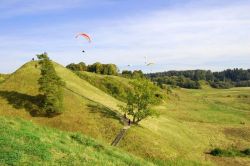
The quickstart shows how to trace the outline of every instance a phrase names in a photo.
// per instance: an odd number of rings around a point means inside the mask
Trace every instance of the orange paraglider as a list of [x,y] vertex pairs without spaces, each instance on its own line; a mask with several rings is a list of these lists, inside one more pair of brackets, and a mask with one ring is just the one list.
[[[85,33],[80,33],[76,35],[75,38],[82,37],[86,39],[87,39],[88,42],[91,43],[91,39],[90,36]],[[83,50],[82,52],[84,53],[86,51]]]
[[88,40],[88,41],[90,44],[91,40],[90,36],[84,33],[80,33],[76,35],[75,38],[79,38],[77,37],[81,36]]

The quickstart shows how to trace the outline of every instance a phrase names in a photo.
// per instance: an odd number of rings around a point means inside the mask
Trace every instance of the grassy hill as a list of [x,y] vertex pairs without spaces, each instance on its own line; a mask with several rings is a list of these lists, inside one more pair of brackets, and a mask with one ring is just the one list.
[[[207,87],[200,90],[174,89],[173,91],[163,103],[153,107],[160,112],[160,118],[150,118],[142,122],[140,126],[134,126],[129,129],[123,140],[119,143],[119,148],[160,165],[229,165],[247,165],[250,159],[241,157],[229,158],[222,157],[218,158],[212,157],[206,153],[217,147],[224,148],[234,147],[239,149],[250,148],[250,88],[236,88],[225,90],[214,89]],[[1,103],[0,115],[5,116],[16,116],[31,120],[35,123],[68,131],[76,131],[97,139],[104,144],[110,144],[122,127],[122,125],[117,114],[118,110],[117,105],[123,103],[106,93],[104,89],[90,84],[88,79],[93,79],[103,80],[106,76],[99,75],[91,73],[83,73],[89,77],[79,77],[74,73],[58,64],[54,64],[58,74],[66,83],[64,105],[65,103],[65,112],[61,115],[53,118],[39,117],[33,117],[27,103],[34,100],[38,92],[37,80],[39,77],[39,71],[35,66],[35,62],[31,62],[26,64],[12,74],[4,82],[0,84],[0,105]],[[122,82],[122,86],[129,87],[128,83],[130,80],[120,77],[110,76],[109,82]],[[162,93],[168,93],[163,90]]]
[[102,144],[86,136],[76,133],[63,132],[58,130],[38,126],[26,121],[16,118],[6,118],[0,117],[0,165],[83,165],[132,165],[153,165],[153,164],[137,157],[133,156],[114,148]]
[[8,78],[8,74],[0,74],[0,83],[4,81],[4,80]]
[[21,67],[21,68],[12,74],[5,82],[0,85],[0,102],[2,106],[0,112],[1,115],[16,116],[31,119],[37,123],[46,125],[69,131],[77,131],[88,134],[105,142],[111,142],[122,126],[115,112],[112,111],[120,102],[107,94],[91,85],[78,77],[74,73],[59,65],[55,64],[56,70],[66,83],[66,88],[64,92],[65,96],[64,100],[65,106],[65,111],[62,115],[52,118],[36,117],[32,117],[31,112],[27,106],[27,103],[35,99],[35,96],[39,94],[37,82],[40,72],[35,66],[36,62],[30,62]]

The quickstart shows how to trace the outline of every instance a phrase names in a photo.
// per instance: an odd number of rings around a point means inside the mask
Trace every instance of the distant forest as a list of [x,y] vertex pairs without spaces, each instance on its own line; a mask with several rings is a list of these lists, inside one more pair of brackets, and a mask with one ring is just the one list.
[[128,71],[130,70],[125,70],[120,73],[118,67],[114,64],[102,64],[98,62],[93,64],[87,65],[83,62],[76,64],[72,63],[66,66],[69,69],[73,71],[84,71],[93,72],[98,74],[109,75],[119,75],[123,77],[132,78],[139,78],[146,77],[150,79],[163,89],[168,85],[175,87],[179,87],[193,89],[201,89],[200,81],[207,81],[211,87],[216,88],[220,88],[222,89],[234,87],[250,87],[250,69],[245,70],[236,68],[234,69],[229,69],[219,72],[213,72],[209,70],[195,70],[173,71],[175,70],[170,71],[153,73],[145,74],[140,70]]
[[242,87],[250,87],[250,69],[245,70],[236,68],[234,69],[229,69],[219,72],[213,72],[209,70],[195,70],[173,71],[159,72],[155,73],[145,74],[145,76],[149,78],[163,88],[163,87],[167,85],[183,87],[184,88],[197,89],[201,88],[199,81],[203,80],[208,82],[213,88],[221,88]]

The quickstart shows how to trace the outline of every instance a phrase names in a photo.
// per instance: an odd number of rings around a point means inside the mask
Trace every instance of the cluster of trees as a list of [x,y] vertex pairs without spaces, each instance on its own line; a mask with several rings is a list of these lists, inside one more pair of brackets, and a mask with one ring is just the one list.
[[70,64],[65,67],[67,68],[74,71],[85,71],[92,72],[100,74],[109,75],[117,75],[119,71],[117,66],[114,64],[102,64],[98,62],[95,63],[90,65],[87,65],[83,62],[81,62],[77,64],[73,63]]
[[64,109],[63,104],[63,88],[65,84],[58,75],[57,75],[55,70],[53,64],[46,53],[38,55],[37,55],[39,62],[41,72],[41,76],[38,81],[39,85],[39,90],[42,94],[43,95],[42,100],[42,105],[41,103],[42,108],[41,113],[45,114],[49,116],[53,116],[62,113]]
[[[95,63],[90,65],[87,65],[83,62],[77,63],[79,64],[71,63],[65,67],[73,71],[86,71],[100,74],[107,75],[119,75],[119,71],[118,67],[114,64],[102,64],[98,62]],[[123,77],[130,78],[143,78],[145,77],[143,72],[140,70],[136,70],[132,71],[128,70],[123,70],[121,74]]]
[[177,86],[190,89],[200,89],[201,87],[198,81],[194,81],[189,78],[187,78],[183,76],[170,76],[172,77],[166,76],[161,77],[153,78],[152,80],[158,84],[156,85],[158,85],[162,88],[164,88],[166,84],[171,85],[173,87],[177,87]]
[[200,86],[198,81],[203,80],[208,81],[212,87],[217,88],[229,88],[235,86],[249,86],[250,84],[250,69],[246,70],[236,68],[234,69],[229,69],[219,72],[213,72],[209,70],[195,70],[175,71],[171,71],[155,73],[151,73],[146,75],[148,77],[159,84],[160,85],[165,84],[169,84],[174,86],[178,86],[186,88],[199,88]]
[[144,78],[144,75],[142,71],[140,70],[136,70],[132,71],[128,70],[123,70],[122,72],[122,76],[128,78]]

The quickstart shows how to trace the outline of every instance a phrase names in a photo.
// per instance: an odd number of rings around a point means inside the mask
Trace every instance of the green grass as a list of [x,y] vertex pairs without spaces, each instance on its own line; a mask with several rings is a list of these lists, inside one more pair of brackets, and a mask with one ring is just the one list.
[[97,74],[83,71],[84,72],[80,72],[76,71],[75,73],[81,78],[87,81],[94,86],[103,91],[120,100],[125,101],[125,97],[127,92],[131,90],[130,80],[120,77],[116,76],[104,75]]
[[128,154],[124,152],[102,144],[93,139],[77,133],[62,132],[57,130],[38,126],[26,121],[18,119],[0,117],[0,165],[139,165],[153,165],[153,164],[134,156]]
[[[173,94],[169,94],[167,99],[161,104],[153,107],[160,112],[159,118],[149,118],[142,122],[139,126],[135,126],[129,129],[124,138],[120,143],[118,147],[132,154],[153,162],[159,165],[219,165],[229,163],[221,158],[217,159],[207,156],[207,152],[217,147],[225,149],[232,146],[242,149],[250,147],[250,88],[236,88],[224,90],[214,89],[210,88],[207,84],[203,83],[203,89],[198,90],[178,89],[173,89]],[[110,144],[122,127],[116,112],[119,112],[117,105],[123,103],[101,89],[97,85],[94,86],[71,71],[55,63],[56,70],[66,83],[66,88],[64,92],[64,96],[65,112],[61,115],[53,118],[37,117],[32,117],[27,106],[27,101],[33,100],[38,93],[37,79],[39,78],[39,71],[35,66],[35,62],[30,62],[11,75],[0,86],[0,105],[1,103],[0,115],[5,116],[15,116],[30,120],[38,124],[72,132],[79,132],[97,139],[105,145]],[[124,87],[129,87],[129,79],[123,78],[116,76],[107,76],[113,81],[118,82],[122,82]],[[237,160],[237,165],[242,165],[249,162],[248,158],[235,157],[228,159],[232,163]],[[92,79],[103,80],[106,76],[84,72]],[[167,94],[166,90],[161,92]]]

